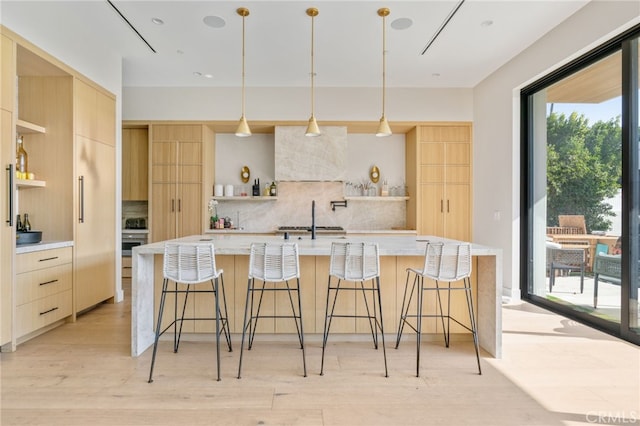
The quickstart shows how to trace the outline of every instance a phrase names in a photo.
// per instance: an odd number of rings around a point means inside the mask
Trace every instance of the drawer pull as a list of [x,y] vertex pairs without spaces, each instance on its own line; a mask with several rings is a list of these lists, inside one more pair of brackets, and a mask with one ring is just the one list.
[[54,308],[48,310],[40,313],[40,315],[44,315],[48,313],[52,312],[58,309],[58,307],[54,307]]
[[58,259],[58,256],[54,256],[56,257],[51,257],[47,258],[39,259],[40,262],[53,260]]
[[55,280],[52,280],[40,283],[39,285],[41,286],[54,283],[58,282],[58,279],[53,279]]

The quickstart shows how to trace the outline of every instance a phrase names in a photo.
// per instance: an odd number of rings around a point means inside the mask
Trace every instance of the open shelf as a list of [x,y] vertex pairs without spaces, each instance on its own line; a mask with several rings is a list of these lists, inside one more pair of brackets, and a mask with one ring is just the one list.
[[215,196],[211,198],[219,201],[273,201],[277,200],[278,196],[222,196]]
[[22,120],[18,119],[16,123],[16,129],[18,134],[31,134],[38,133],[42,134],[46,133],[46,129],[39,125]]
[[28,179],[30,180],[22,179],[17,179],[15,180],[17,188],[28,188],[45,187],[46,185],[46,181],[38,180],[34,180]]
[[348,196],[343,198],[350,201],[352,200],[373,201],[404,201],[409,200],[409,196]]

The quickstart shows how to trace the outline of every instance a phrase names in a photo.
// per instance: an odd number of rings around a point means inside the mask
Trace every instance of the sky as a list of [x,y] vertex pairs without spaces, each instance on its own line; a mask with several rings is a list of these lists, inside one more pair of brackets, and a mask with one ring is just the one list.
[[[597,104],[592,104],[582,103],[578,104],[562,103],[557,103],[553,104],[553,112],[567,114],[568,115],[574,111],[585,115],[589,120],[589,124],[591,125],[598,121],[608,121],[611,119],[621,115],[621,97],[619,97]],[[550,114],[550,107],[552,104],[547,104],[547,114]]]

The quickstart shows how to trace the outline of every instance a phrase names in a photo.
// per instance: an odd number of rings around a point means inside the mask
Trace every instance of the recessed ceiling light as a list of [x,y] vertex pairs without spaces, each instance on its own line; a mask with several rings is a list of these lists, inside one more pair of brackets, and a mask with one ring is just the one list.
[[432,76],[435,77],[439,77],[442,75],[439,73],[432,73]]
[[205,16],[203,19],[204,24],[210,27],[215,28],[220,28],[225,27],[226,23],[224,19],[218,16]]
[[160,18],[155,17],[151,19],[152,23],[156,24],[157,25],[163,25],[164,23],[164,21]]
[[390,23],[391,27],[397,30],[403,30],[408,28],[412,26],[413,22],[410,18],[399,18],[394,20]]
[[193,75],[197,77],[203,76],[202,75],[202,73],[197,71],[193,72]]
[[482,21],[480,25],[483,27],[488,27],[492,25],[493,25],[493,21],[491,20],[484,20],[486,21]]
[[213,78],[213,75],[211,74],[207,74],[209,73],[203,75],[204,77],[209,79]]

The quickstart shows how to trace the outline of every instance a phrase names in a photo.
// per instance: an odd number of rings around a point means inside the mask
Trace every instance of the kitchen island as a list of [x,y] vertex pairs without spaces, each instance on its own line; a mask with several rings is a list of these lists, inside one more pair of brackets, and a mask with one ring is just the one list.
[[[381,282],[386,334],[391,335],[395,333],[404,289],[407,266],[421,268],[427,241],[451,241],[439,237],[423,236],[362,236],[328,237],[308,238],[287,240],[298,243],[301,267],[301,284],[303,293],[303,312],[306,334],[321,334],[323,321],[330,250],[332,241],[373,241],[378,243],[381,260]],[[474,259],[473,281],[476,291],[475,299],[480,346],[495,358],[501,358],[501,340],[502,258],[501,250],[472,243],[472,255]],[[154,343],[154,297],[158,280],[161,281],[162,257],[165,241],[133,247],[132,264],[132,313],[131,356],[138,356]],[[233,333],[241,331],[247,277],[246,273],[251,242],[284,242],[282,237],[270,235],[207,234],[197,235],[171,240],[177,242],[209,241],[214,243],[218,268],[223,268],[227,298],[230,302],[229,317]],[[366,328],[359,329],[356,324],[353,333],[366,332]],[[285,327],[275,328],[275,332],[289,332]]]

